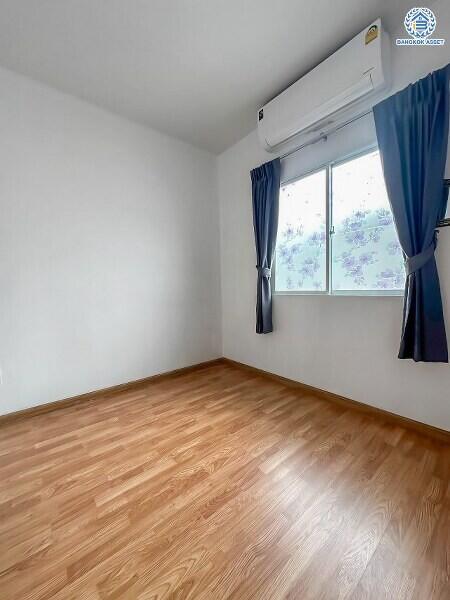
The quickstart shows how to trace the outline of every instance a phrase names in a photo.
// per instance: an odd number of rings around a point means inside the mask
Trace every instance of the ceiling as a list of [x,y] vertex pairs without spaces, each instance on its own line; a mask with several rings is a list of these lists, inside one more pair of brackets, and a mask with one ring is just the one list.
[[380,15],[389,31],[398,30],[411,0],[302,0],[0,0],[0,64],[115,112],[215,153],[219,153],[250,132],[256,126],[256,110]]

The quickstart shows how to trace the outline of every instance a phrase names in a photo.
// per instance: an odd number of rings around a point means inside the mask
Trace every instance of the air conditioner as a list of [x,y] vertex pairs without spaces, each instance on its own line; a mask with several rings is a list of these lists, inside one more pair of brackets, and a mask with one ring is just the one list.
[[378,19],[329,57],[258,111],[258,132],[260,141],[267,151],[273,152],[288,141],[299,146],[323,135],[372,107],[374,102],[389,85],[389,39],[387,34],[382,28],[381,20]]

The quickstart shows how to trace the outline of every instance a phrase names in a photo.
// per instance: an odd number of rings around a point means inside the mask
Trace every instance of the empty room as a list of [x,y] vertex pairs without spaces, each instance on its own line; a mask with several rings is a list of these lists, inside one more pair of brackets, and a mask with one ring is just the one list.
[[435,0],[419,8],[404,0],[51,0],[0,0],[0,600],[450,600],[450,233],[450,2]]

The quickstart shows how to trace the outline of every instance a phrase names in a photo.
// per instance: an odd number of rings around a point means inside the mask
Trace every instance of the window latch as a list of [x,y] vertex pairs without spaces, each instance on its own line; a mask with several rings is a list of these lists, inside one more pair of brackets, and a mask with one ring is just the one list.
[[331,235],[335,234],[335,230],[334,226],[331,226],[329,232],[330,237]]

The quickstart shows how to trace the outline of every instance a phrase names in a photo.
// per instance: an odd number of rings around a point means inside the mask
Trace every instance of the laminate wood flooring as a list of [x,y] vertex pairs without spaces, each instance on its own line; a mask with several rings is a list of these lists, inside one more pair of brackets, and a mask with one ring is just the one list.
[[0,425],[0,600],[128,600],[193,599],[406,600],[450,599],[450,524],[449,447],[417,433],[309,395],[231,365],[218,364],[49,412]]

